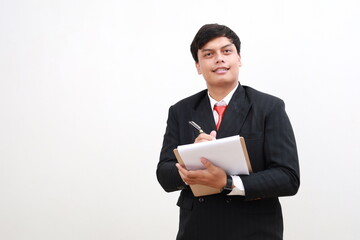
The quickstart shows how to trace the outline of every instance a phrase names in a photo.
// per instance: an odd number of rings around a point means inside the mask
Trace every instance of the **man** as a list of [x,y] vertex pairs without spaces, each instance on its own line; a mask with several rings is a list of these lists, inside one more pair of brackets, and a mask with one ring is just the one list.
[[[280,99],[240,84],[238,80],[239,70],[241,66],[240,45],[240,40],[236,34],[226,26],[215,24],[208,24],[200,28],[191,45],[191,50],[198,73],[203,75],[208,89],[182,100],[170,107],[166,130],[157,170],[157,178],[162,187],[168,192],[182,190],[177,204],[180,208],[180,220],[177,240],[194,240],[223,240],[241,239],[250,240],[274,240],[283,239],[283,224],[281,207],[277,197],[293,195],[297,193],[300,184],[298,159],[295,140],[291,125],[285,111],[284,102]],[[222,169],[214,165],[206,159],[200,159],[204,166],[204,170],[187,171],[185,167],[178,164],[172,150],[180,145],[208,141],[236,135],[244,136],[253,171],[250,175],[230,176]],[[219,194],[198,197],[194,197],[188,185],[199,184],[213,187],[224,190]],[[205,133],[199,134],[197,130],[189,125],[188,121],[193,121],[202,127]],[[224,113],[218,113],[217,106],[227,106]]]

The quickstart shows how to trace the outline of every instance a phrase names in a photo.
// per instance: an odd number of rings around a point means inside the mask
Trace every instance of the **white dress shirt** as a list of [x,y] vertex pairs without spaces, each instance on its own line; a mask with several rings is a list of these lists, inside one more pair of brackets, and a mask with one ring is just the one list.
[[[217,112],[214,109],[215,104],[221,106],[228,105],[234,93],[238,86],[238,84],[231,92],[220,101],[218,102],[210,96],[209,92],[208,91],[208,96],[210,100],[211,110],[212,108],[213,112],[215,123],[217,123],[219,117]],[[228,195],[245,195],[245,191],[241,178],[238,176],[231,176],[233,180],[233,183],[235,187],[233,189]]]

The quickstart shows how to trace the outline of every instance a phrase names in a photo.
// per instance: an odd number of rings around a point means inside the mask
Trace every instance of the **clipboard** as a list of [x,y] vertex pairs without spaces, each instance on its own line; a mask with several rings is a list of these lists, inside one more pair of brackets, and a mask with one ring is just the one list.
[[[248,172],[248,174],[252,173],[252,169],[246,146],[245,140],[243,137],[238,136],[228,137],[230,138],[238,138],[239,140],[240,145],[237,145],[237,150],[241,149],[242,150],[240,154],[242,154],[243,155],[238,158],[240,159],[235,159],[235,161],[246,161],[242,163],[243,164],[241,165],[248,169],[239,169],[234,171],[239,172]],[[189,185],[195,197],[202,196],[216,194],[220,193],[223,190],[203,185]],[[175,156],[177,160],[181,165],[186,167],[186,165],[178,149],[174,149],[173,151]],[[220,149],[214,149],[221,151],[221,149],[220,145],[215,143],[211,143],[212,145],[208,147],[212,149],[217,147]],[[222,139],[211,141],[209,143],[211,142],[218,141],[222,140],[222,141],[226,140],[228,138],[224,138]],[[209,158],[206,154],[207,153],[204,153],[204,157]],[[219,167],[223,167],[221,165],[217,164]],[[202,143],[193,143],[196,144],[204,144]]]

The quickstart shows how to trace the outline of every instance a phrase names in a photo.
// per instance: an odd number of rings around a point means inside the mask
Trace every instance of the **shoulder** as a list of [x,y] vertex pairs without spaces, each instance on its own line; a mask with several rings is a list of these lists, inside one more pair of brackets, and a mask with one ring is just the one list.
[[172,105],[171,108],[176,109],[191,108],[195,108],[207,95],[207,89],[205,89],[195,94],[185,98]]
[[281,112],[285,110],[285,104],[283,100],[278,97],[272,95],[267,93],[265,93],[248,86],[243,86],[243,87],[247,101],[251,104],[253,110],[257,113],[261,113],[267,115],[272,113]]
[[267,93],[262,92],[251,87],[247,86],[243,86],[246,96],[246,97],[250,103],[257,105],[267,106],[269,107],[277,105],[284,105],[284,101],[278,97],[272,95]]

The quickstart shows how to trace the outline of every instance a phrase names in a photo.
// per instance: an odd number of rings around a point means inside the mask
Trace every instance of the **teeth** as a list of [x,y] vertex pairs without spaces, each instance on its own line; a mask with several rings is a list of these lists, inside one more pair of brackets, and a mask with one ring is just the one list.
[[218,68],[220,69],[216,69],[215,72],[221,72],[229,70],[226,68]]

